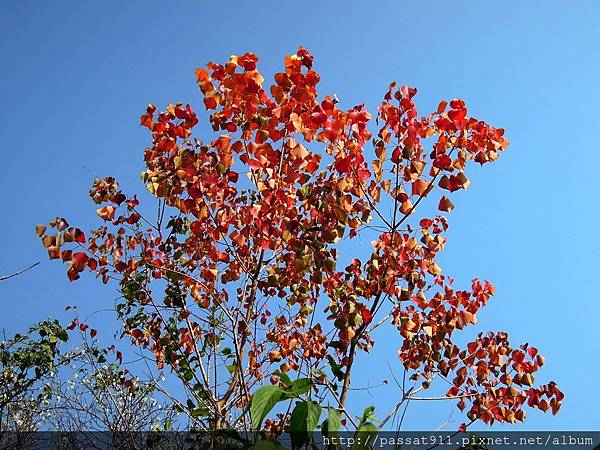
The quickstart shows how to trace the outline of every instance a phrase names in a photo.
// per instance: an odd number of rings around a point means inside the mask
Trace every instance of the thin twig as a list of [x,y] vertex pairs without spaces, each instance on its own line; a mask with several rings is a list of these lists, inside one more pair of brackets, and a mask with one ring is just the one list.
[[0,276],[0,281],[3,281],[19,275],[27,271],[40,264],[41,263],[37,262],[28,267],[14,273],[8,275]]

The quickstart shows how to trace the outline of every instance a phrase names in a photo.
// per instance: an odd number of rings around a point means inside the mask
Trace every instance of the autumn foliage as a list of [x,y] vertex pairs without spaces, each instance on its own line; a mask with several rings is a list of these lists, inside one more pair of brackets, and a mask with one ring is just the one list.
[[[105,283],[116,282],[123,296],[116,308],[133,345],[151,350],[158,366],[171,369],[185,385],[189,401],[181,406],[205,428],[265,426],[274,431],[290,426],[290,410],[257,419],[261,405],[246,408],[258,387],[272,384],[278,401],[297,398],[312,407],[333,406],[348,427],[358,426],[347,407],[354,364],[375,345],[373,331],[383,325],[398,329],[397,354],[415,386],[399,394],[398,402],[410,401],[436,380],[449,387],[444,398],[454,401],[470,422],[514,422],[524,420],[526,407],[558,412],[563,395],[554,382],[539,387],[533,378],[545,361],[534,346],[513,346],[504,332],[482,333],[463,348],[456,343],[455,333],[477,322],[476,316],[496,292],[491,283],[474,279],[460,290],[435,260],[446,244],[447,219],[444,215],[417,216],[419,204],[449,214],[453,209],[452,194],[468,187],[467,166],[493,163],[509,145],[502,130],[470,116],[463,100],[442,101],[433,113],[420,116],[414,104],[416,89],[391,83],[374,117],[362,104],[344,110],[336,97],[318,97],[319,76],[313,69],[313,56],[303,48],[285,59],[284,71],[275,74],[274,84],[266,88],[254,54],[234,56],[224,64],[211,63],[195,72],[215,137],[203,142],[192,135],[200,120],[189,104],[167,105],[163,112],[150,104],[140,120],[150,133],[152,142],[144,152],[145,169],[142,176],[146,189],[159,200],[155,220],[143,215],[137,197],[123,194],[114,178],[96,179],[90,193],[103,224],[86,234],[59,217],[37,230],[51,258],[65,261],[70,281],[89,270]],[[343,253],[343,244],[359,235],[365,243],[364,258],[353,258]]]

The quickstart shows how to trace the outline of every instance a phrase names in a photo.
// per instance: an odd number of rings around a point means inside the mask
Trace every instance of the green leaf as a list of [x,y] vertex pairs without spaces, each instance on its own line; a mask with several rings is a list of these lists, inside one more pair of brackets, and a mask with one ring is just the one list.
[[371,422],[368,420],[379,421],[374,417],[375,407],[373,406],[368,406],[363,412],[355,436],[355,443],[351,449],[354,450],[365,450],[371,447],[368,444],[373,442],[374,438],[378,431],[377,427]]
[[252,397],[250,410],[252,418],[252,428],[255,430],[259,430],[263,421],[266,416],[281,398],[282,392],[278,386],[267,385],[269,386],[264,386],[257,390]]
[[290,431],[292,442],[292,447],[295,449],[300,447],[309,441],[309,433],[313,432],[316,428],[321,414],[321,407],[316,403],[312,401],[302,401],[297,404],[292,412],[290,419]]
[[329,437],[336,437],[341,427],[341,414],[338,409],[329,406],[328,411],[328,417],[323,423],[322,428],[322,432],[324,436]]
[[309,391],[312,385],[312,380],[309,378],[301,378],[289,384],[285,387],[282,399],[287,399],[300,396],[305,393]]
[[372,419],[376,421],[374,414],[375,408],[374,406],[368,406],[364,411],[359,423],[359,430],[368,420]]
[[165,274],[168,279],[174,281],[178,281],[182,280],[184,276],[178,272],[175,272],[170,270],[166,270]]
[[367,450],[373,447],[370,445],[374,442],[378,432],[378,428],[374,424],[370,422],[364,422],[358,429],[355,436],[355,444],[351,448],[351,450]]

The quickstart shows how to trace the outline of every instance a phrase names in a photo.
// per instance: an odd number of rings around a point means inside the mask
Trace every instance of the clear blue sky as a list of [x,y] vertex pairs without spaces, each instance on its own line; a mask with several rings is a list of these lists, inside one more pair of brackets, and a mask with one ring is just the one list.
[[[479,315],[481,330],[507,330],[514,341],[534,343],[548,359],[539,380],[556,379],[567,395],[558,417],[531,411],[525,429],[600,429],[600,417],[598,264],[598,150],[600,58],[600,4],[592,1],[412,2],[397,1],[216,2],[200,1],[154,2],[130,1],[4,2],[0,14],[2,76],[0,117],[3,157],[1,178],[0,273],[7,273],[38,260],[42,262],[35,270],[0,285],[0,326],[14,332],[47,315],[59,315],[66,304],[78,304],[82,314],[112,306],[115,290],[98,285],[90,276],[69,285],[63,265],[49,262],[32,229],[58,213],[85,227],[95,223],[94,210],[86,194],[94,175],[115,175],[129,193],[143,188],[138,181],[148,133],[139,127],[139,116],[147,103],[189,102],[201,111],[201,98],[194,81],[193,70],[210,60],[223,61],[230,55],[251,51],[261,56],[261,67],[269,76],[281,67],[283,56],[303,45],[315,55],[321,93],[336,93],[346,107],[365,102],[373,112],[392,78],[420,89],[416,104],[425,114],[443,98],[463,97],[473,114],[505,128],[512,146],[495,165],[473,172],[471,189],[458,195],[450,220],[449,243],[442,260],[444,268],[465,284],[475,275],[492,280],[499,293]],[[454,408],[455,426],[462,421],[455,407],[447,405],[419,405],[409,411],[408,428],[423,429],[438,426]],[[375,384],[386,377],[386,358],[397,367],[392,336],[381,341],[376,361],[362,366],[360,376]],[[385,410],[395,397],[375,391],[366,400]],[[109,315],[95,315],[96,325],[115,327]]]

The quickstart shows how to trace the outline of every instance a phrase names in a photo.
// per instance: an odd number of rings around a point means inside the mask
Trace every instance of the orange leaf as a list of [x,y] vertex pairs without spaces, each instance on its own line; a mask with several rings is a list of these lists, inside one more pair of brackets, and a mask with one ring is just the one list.
[[112,206],[105,206],[107,207],[99,208],[97,211],[98,216],[104,220],[109,221],[114,219],[115,212],[115,208]]
[[37,237],[41,237],[44,235],[46,228],[46,226],[40,224],[36,226],[36,233]]
[[199,68],[195,70],[195,75],[198,82],[202,82],[208,80],[209,78],[208,72],[205,69]]

